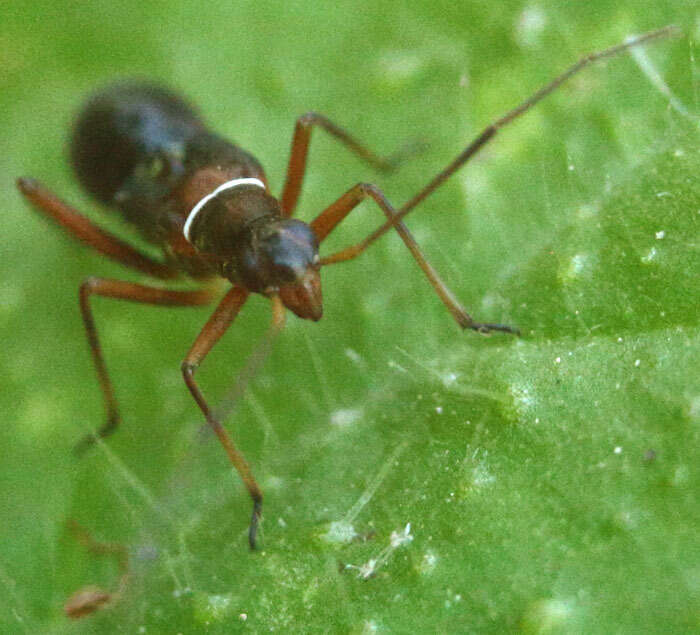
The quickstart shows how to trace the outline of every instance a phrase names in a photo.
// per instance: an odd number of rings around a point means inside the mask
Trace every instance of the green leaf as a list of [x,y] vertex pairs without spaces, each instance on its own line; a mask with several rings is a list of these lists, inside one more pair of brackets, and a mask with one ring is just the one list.
[[[0,326],[4,334],[0,484],[0,611],[1,632],[374,632],[690,632],[700,628],[700,475],[700,403],[698,246],[700,203],[694,13],[683,3],[552,3],[395,3],[384,1],[317,6],[294,2],[89,4],[10,3],[2,33],[3,89],[0,93],[4,226]],[[357,261],[324,270],[325,316],[317,325],[291,318],[269,361],[225,423],[250,462],[266,496],[260,552],[246,549],[251,501],[183,386],[178,365],[211,309],[170,310],[97,300],[95,314],[125,422],[112,439],[79,460],[69,450],[82,433],[101,424],[101,402],[77,306],[77,285],[87,275],[135,278],[77,245],[28,209],[10,183],[17,175],[35,175],[104,226],[131,240],[133,232],[78,192],[62,153],[70,119],[86,93],[119,76],[148,76],[176,87],[199,104],[211,126],[234,139],[264,162],[275,192],[281,187],[295,117],[311,109],[323,112],[383,153],[415,138],[430,141],[429,150],[389,177],[378,177],[321,132],[315,133],[299,217],[309,220],[357,181],[376,181],[397,206],[406,201],[482,129],[584,54],[675,21],[685,35],[588,69],[499,135],[475,160],[406,219],[427,255],[476,319],[517,325],[524,335],[483,337],[458,329],[396,236],[386,236]],[[237,372],[262,335],[270,314],[264,299],[254,299],[197,374],[207,397],[226,410]],[[116,591],[119,575],[115,561],[88,552],[65,528],[74,518],[98,540],[125,544],[130,551],[130,577],[114,605],[69,626],[61,606],[77,589],[92,585]],[[368,202],[329,239],[328,252],[359,240],[382,219]]]

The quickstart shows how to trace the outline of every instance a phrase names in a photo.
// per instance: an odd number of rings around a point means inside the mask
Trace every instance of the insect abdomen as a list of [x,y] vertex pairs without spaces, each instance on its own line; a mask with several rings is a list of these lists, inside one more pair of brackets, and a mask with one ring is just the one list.
[[193,108],[168,90],[156,86],[144,84],[117,84],[107,88],[90,99],[77,118],[74,128],[71,146],[71,159],[79,181],[97,199],[107,204],[114,204],[116,195],[139,170],[147,170],[149,165],[174,153],[203,128]]

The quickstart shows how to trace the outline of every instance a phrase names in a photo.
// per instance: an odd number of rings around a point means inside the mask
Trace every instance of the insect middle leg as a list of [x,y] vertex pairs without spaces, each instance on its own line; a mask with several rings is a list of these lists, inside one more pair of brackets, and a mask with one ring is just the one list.
[[[466,311],[423,254],[414,238],[403,222],[395,219],[396,212],[379,188],[370,184],[360,183],[352,188],[327,208],[310,224],[320,242],[324,240],[340,223],[344,218],[366,198],[372,198],[387,216],[389,225],[394,227],[433,287],[435,291],[461,328],[468,328],[485,334],[494,331],[500,331],[518,334],[518,330],[508,325],[476,322]],[[358,256],[364,249],[361,243],[321,259],[321,265],[328,265],[349,260]]]
[[163,306],[197,306],[211,303],[212,293],[208,290],[181,291],[162,289],[118,280],[90,277],[81,284],[79,293],[80,307],[93,359],[97,372],[104,399],[106,412],[106,421],[96,433],[86,435],[74,448],[79,453],[90,447],[98,438],[103,438],[113,433],[120,421],[118,405],[105,363],[89,299],[92,295]]
[[343,129],[319,113],[309,112],[298,118],[295,126],[285,184],[280,200],[283,212],[287,216],[291,216],[295,209],[301,189],[305,173],[309,145],[313,126],[320,126],[358,156],[377,170],[388,172],[395,168],[406,158],[420,152],[424,144],[417,142],[409,144],[387,157],[381,157],[372,152]]
[[[253,509],[248,534],[250,548],[255,550],[257,531],[262,510],[263,495],[245,458],[211,410],[194,378],[195,371],[213,347],[224,334],[238,314],[249,295],[248,290],[235,285],[224,297],[199,334],[182,363],[181,368],[186,385],[227,454],[230,461],[239,474],[253,501]],[[273,296],[273,319],[268,339],[274,337],[283,327],[285,320],[285,310],[280,298]]]

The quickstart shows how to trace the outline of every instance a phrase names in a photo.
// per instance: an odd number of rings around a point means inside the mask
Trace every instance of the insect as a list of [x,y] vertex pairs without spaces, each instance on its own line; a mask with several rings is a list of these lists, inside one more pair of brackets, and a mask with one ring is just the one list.
[[[253,509],[248,532],[250,548],[255,548],[263,496],[247,462],[214,414],[194,377],[198,367],[232,323],[252,292],[269,297],[272,307],[271,339],[284,325],[286,308],[302,319],[320,320],[322,313],[321,268],[354,259],[390,229],[397,232],[459,327],[485,334],[496,331],[517,334],[517,330],[507,325],[474,321],[430,265],[402,219],[464,165],[502,129],[588,65],[654,39],[675,35],[677,29],[671,25],[588,55],[483,130],[463,151],[400,208],[394,208],[377,186],[362,182],[352,187],[308,223],[293,218],[302,186],[312,130],[320,127],[369,164],[383,170],[394,166],[395,160],[380,158],[323,115],[311,112],[297,118],[284,186],[278,199],[270,193],[263,168],[253,156],[209,130],[189,104],[163,87],[141,84],[116,84],[95,95],[79,114],[72,134],[71,161],[81,185],[100,202],[115,209],[163,252],[163,260],[154,260],[91,222],[33,178],[18,179],[19,189],[32,205],[78,239],[105,256],[149,276],[166,282],[185,275],[202,283],[219,276],[232,283],[187,353],[181,367],[186,385],[252,497]],[[115,431],[120,419],[112,384],[107,372],[91,308],[91,297],[99,296],[162,306],[195,306],[212,302],[212,291],[204,287],[190,292],[111,279],[88,277],[79,287],[80,308],[106,408],[106,422],[98,431],[85,437],[76,447],[81,451]],[[369,197],[383,212],[387,220],[358,243],[330,255],[319,256],[319,246],[353,209]]]

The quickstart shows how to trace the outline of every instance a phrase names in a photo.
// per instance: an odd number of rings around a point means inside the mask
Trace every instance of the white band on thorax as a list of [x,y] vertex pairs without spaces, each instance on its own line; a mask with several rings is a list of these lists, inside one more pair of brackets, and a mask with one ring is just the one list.
[[256,178],[237,178],[224,183],[202,198],[191,210],[185,222],[183,229],[184,236],[188,242],[191,242],[190,237],[190,232],[191,226],[195,218],[202,208],[212,199],[216,197],[223,191],[243,185],[254,185],[264,189],[265,185],[262,181]]

